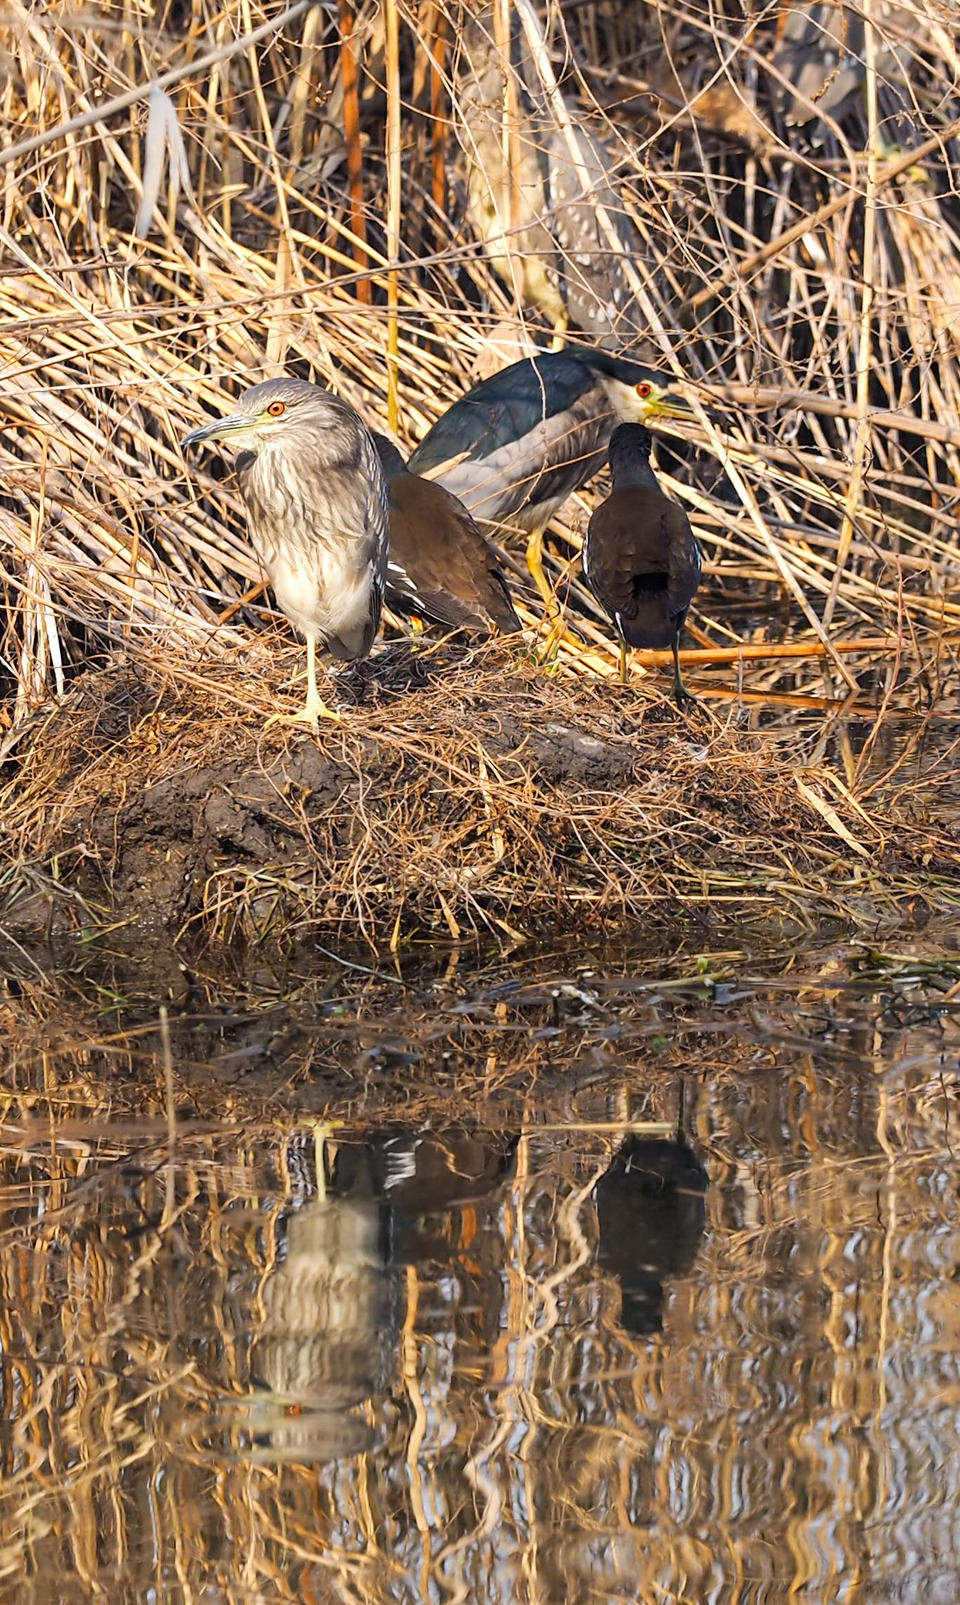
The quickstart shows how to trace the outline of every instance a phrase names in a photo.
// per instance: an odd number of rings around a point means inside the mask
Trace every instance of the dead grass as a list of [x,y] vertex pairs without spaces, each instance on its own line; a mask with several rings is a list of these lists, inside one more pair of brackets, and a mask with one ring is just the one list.
[[[185,32],[135,13],[7,10],[2,118],[29,145],[7,162],[1,231],[0,356],[3,370],[0,525],[8,718],[21,717],[107,645],[151,643],[158,654],[201,643],[232,650],[263,612],[239,600],[258,579],[232,486],[182,463],[176,442],[203,410],[217,410],[237,386],[285,369],[332,383],[380,424],[394,374],[400,431],[411,445],[483,366],[508,361],[545,330],[523,293],[536,256],[528,229],[505,227],[495,276],[462,218],[464,168],[478,162],[484,131],[462,103],[457,4],[343,4],[344,38],[327,10],[195,5]],[[621,265],[633,298],[621,330],[626,349],[642,348],[705,397],[725,395],[723,424],[704,423],[695,456],[673,460],[668,482],[688,504],[707,549],[709,581],[692,624],[701,647],[764,643],[787,627],[795,647],[856,634],[929,641],[933,659],[960,622],[953,533],[960,441],[955,177],[958,57],[941,0],[915,0],[903,150],[886,154],[887,123],[872,124],[855,101],[821,146],[806,146],[781,123],[769,61],[774,23],[733,2],[718,14],[599,2],[548,19],[556,91],[544,82],[540,118],[528,124],[517,94],[483,112],[526,152],[571,117],[603,138],[616,185],[605,201],[642,236],[644,250]],[[584,646],[567,657],[571,672],[593,675],[612,666],[608,632],[576,581],[569,610]],[[569,502],[549,560],[559,581],[575,556],[591,495]],[[388,270],[383,220],[386,178],[402,268]],[[797,691],[798,668],[773,665],[762,690]],[[399,92],[404,124],[387,163],[384,105],[395,119]],[[865,235],[870,234],[870,299],[865,311],[860,285]],[[879,7],[879,38],[904,31]],[[147,86],[162,73],[180,75],[150,99]],[[789,602],[780,622],[768,616],[778,594]],[[399,20],[399,52],[386,48]]]
[[14,895],[7,917],[22,928],[96,926],[208,939],[294,941],[319,930],[386,949],[422,932],[454,939],[486,931],[502,940],[575,925],[580,930],[765,915],[800,926],[830,911],[844,918],[870,917],[900,897],[947,897],[959,856],[949,829],[926,820],[913,794],[909,813],[875,801],[868,813],[826,766],[801,767],[773,741],[704,712],[684,719],[663,699],[638,697],[634,690],[553,678],[511,647],[492,645],[467,654],[397,645],[340,682],[347,718],[314,738],[264,724],[277,675],[298,660],[267,658],[198,682],[117,665],[77,680],[66,701],[24,730],[19,767],[1,797]]
[[[302,8],[194,2],[186,16],[7,7],[0,114],[7,128],[0,277],[0,625],[6,753],[23,771],[7,798],[6,880],[52,876],[115,912],[129,850],[92,835],[83,814],[95,807],[104,832],[131,828],[141,781],[168,786],[185,759],[201,771],[231,761],[234,783],[267,788],[284,774],[276,743],[258,744],[243,708],[274,706],[277,676],[262,667],[271,618],[232,483],[215,467],[184,466],[177,439],[242,385],[283,370],[335,385],[379,425],[391,414],[409,445],[474,378],[549,335],[533,294],[550,264],[509,195],[494,272],[465,209],[481,148],[463,93],[462,12],[453,0]],[[495,34],[511,92],[483,109],[496,134],[538,150],[588,125],[605,143],[614,185],[602,206],[639,231],[644,248],[622,265],[632,297],[622,339],[724,409],[661,460],[666,485],[688,505],[708,557],[691,642],[714,663],[710,695],[828,710],[857,695],[874,717],[950,693],[960,624],[954,532],[960,445],[956,172],[960,63],[942,0],[914,0],[906,110],[891,154],[882,81],[880,117],[856,101],[814,146],[785,127],[769,65],[775,19],[738,3],[702,11],[598,3],[523,14],[526,43],[544,33],[538,120],[527,123],[498,4]],[[481,674],[474,690],[390,697],[331,740],[348,805],[309,815],[288,797],[264,801],[268,846],[237,845],[224,825],[216,847],[166,843],[196,878],[163,911],[222,932],[274,928],[299,907],[305,920],[391,940],[408,919],[444,930],[524,927],[575,907],[591,920],[745,895],[791,907],[802,883],[837,886],[831,853],[866,866],[892,846],[887,823],[865,823],[831,779],[806,782],[784,766],[761,775],[759,748],[712,727],[700,761],[667,719],[661,732],[598,687],[615,668],[609,634],[575,573],[581,530],[601,483],[569,502],[549,541],[548,563],[573,630],[551,681]],[[623,767],[572,788],[544,769],[542,722],[592,720]],[[117,700],[138,710],[122,751],[104,735],[103,714]],[[518,552],[506,552],[526,620],[536,623]],[[120,677],[89,675],[118,651],[135,667]],[[238,683],[234,664],[245,650],[261,665]],[[872,8],[880,36],[897,29],[883,6]],[[897,861],[918,861],[898,827]]]

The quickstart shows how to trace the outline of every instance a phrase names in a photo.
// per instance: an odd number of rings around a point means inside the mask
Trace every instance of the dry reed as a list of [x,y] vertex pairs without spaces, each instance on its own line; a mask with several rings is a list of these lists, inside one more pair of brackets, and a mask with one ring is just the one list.
[[[409,445],[477,374],[549,334],[535,308],[521,304],[523,251],[501,281],[463,217],[464,165],[472,155],[461,112],[463,14],[453,0],[266,9],[250,2],[218,10],[195,0],[183,32],[133,13],[6,8],[1,117],[22,136],[2,154],[0,337],[5,425],[0,446],[4,716],[20,758],[23,719],[116,649],[219,719],[225,661],[235,666],[267,616],[235,489],[216,466],[183,465],[176,441],[241,385],[283,370],[335,385],[376,424],[397,417]],[[769,64],[775,18],[732,1],[711,11],[595,3],[521,12],[528,43],[541,30],[541,101],[569,144],[574,126],[593,127],[610,152],[619,206],[644,241],[644,255],[625,265],[638,321],[622,335],[723,410],[662,459],[664,483],[688,505],[707,554],[707,578],[690,625],[697,650],[739,660],[734,690],[767,700],[830,695],[844,681],[881,712],[948,691],[960,621],[953,533],[960,457],[956,171],[960,60],[942,0],[911,0],[909,116],[897,124],[903,147],[890,156],[876,112],[875,62],[868,65],[868,117],[855,106],[813,146],[784,128]],[[569,504],[549,543],[548,563],[575,638],[560,651],[558,678],[589,684],[614,668],[608,631],[574,572],[591,491]],[[522,137],[523,88],[509,62],[510,7],[493,8],[510,89],[503,114],[508,143]],[[522,592],[522,563],[508,551],[512,578]],[[899,26],[874,7],[879,34]],[[240,701],[262,694],[256,672]],[[731,688],[729,668],[708,685]]]

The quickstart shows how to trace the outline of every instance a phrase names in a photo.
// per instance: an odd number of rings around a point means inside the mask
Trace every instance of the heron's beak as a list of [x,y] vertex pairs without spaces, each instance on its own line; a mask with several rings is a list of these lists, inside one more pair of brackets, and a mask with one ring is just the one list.
[[652,399],[647,417],[653,419],[670,418],[688,422],[695,421],[696,415],[690,403],[677,391],[666,391],[661,395]]
[[207,440],[224,438],[248,430],[254,426],[257,420],[245,414],[234,414],[215,420],[188,433],[180,442],[181,449]]
[[[685,422],[699,423],[700,419],[693,407],[679,392],[671,390],[665,392],[654,400],[649,416],[654,422],[661,418],[670,418]],[[707,403],[701,402],[702,411],[712,423],[721,427],[724,423],[724,415]]]

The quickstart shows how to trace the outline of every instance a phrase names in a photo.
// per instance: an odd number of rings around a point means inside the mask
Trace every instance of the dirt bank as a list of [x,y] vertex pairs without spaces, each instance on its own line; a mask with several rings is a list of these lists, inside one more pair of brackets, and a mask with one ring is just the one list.
[[778,747],[706,712],[682,718],[657,691],[562,683],[497,646],[470,654],[402,647],[390,650],[340,681],[343,723],[324,725],[318,738],[288,726],[263,727],[296,656],[166,674],[120,660],[77,681],[64,704],[39,714],[8,749],[3,795],[6,925],[20,932],[115,925],[134,937],[286,938],[319,930],[385,947],[415,932],[530,934],[560,927],[609,928],[639,921],[706,920],[737,908],[810,921],[829,911],[873,914],[877,900],[946,894],[958,867],[957,845],[946,829],[904,813],[858,810],[836,779],[822,772],[798,772]]

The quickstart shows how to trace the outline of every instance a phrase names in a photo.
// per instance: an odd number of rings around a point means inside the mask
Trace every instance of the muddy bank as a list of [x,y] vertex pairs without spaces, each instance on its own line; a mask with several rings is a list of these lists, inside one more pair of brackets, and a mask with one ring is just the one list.
[[337,688],[345,718],[314,736],[289,725],[264,727],[287,661],[216,667],[170,677],[124,661],[80,678],[63,705],[38,715],[8,752],[1,805],[6,826],[5,925],[21,933],[113,926],[132,938],[290,939],[316,930],[388,948],[415,932],[521,934],[712,918],[736,908],[805,922],[830,912],[873,919],[880,902],[949,898],[958,865],[957,841],[920,808],[861,810],[831,774],[797,770],[780,749],[705,711],[682,718],[656,690],[568,684],[491,650],[471,655],[402,648],[345,677]]

